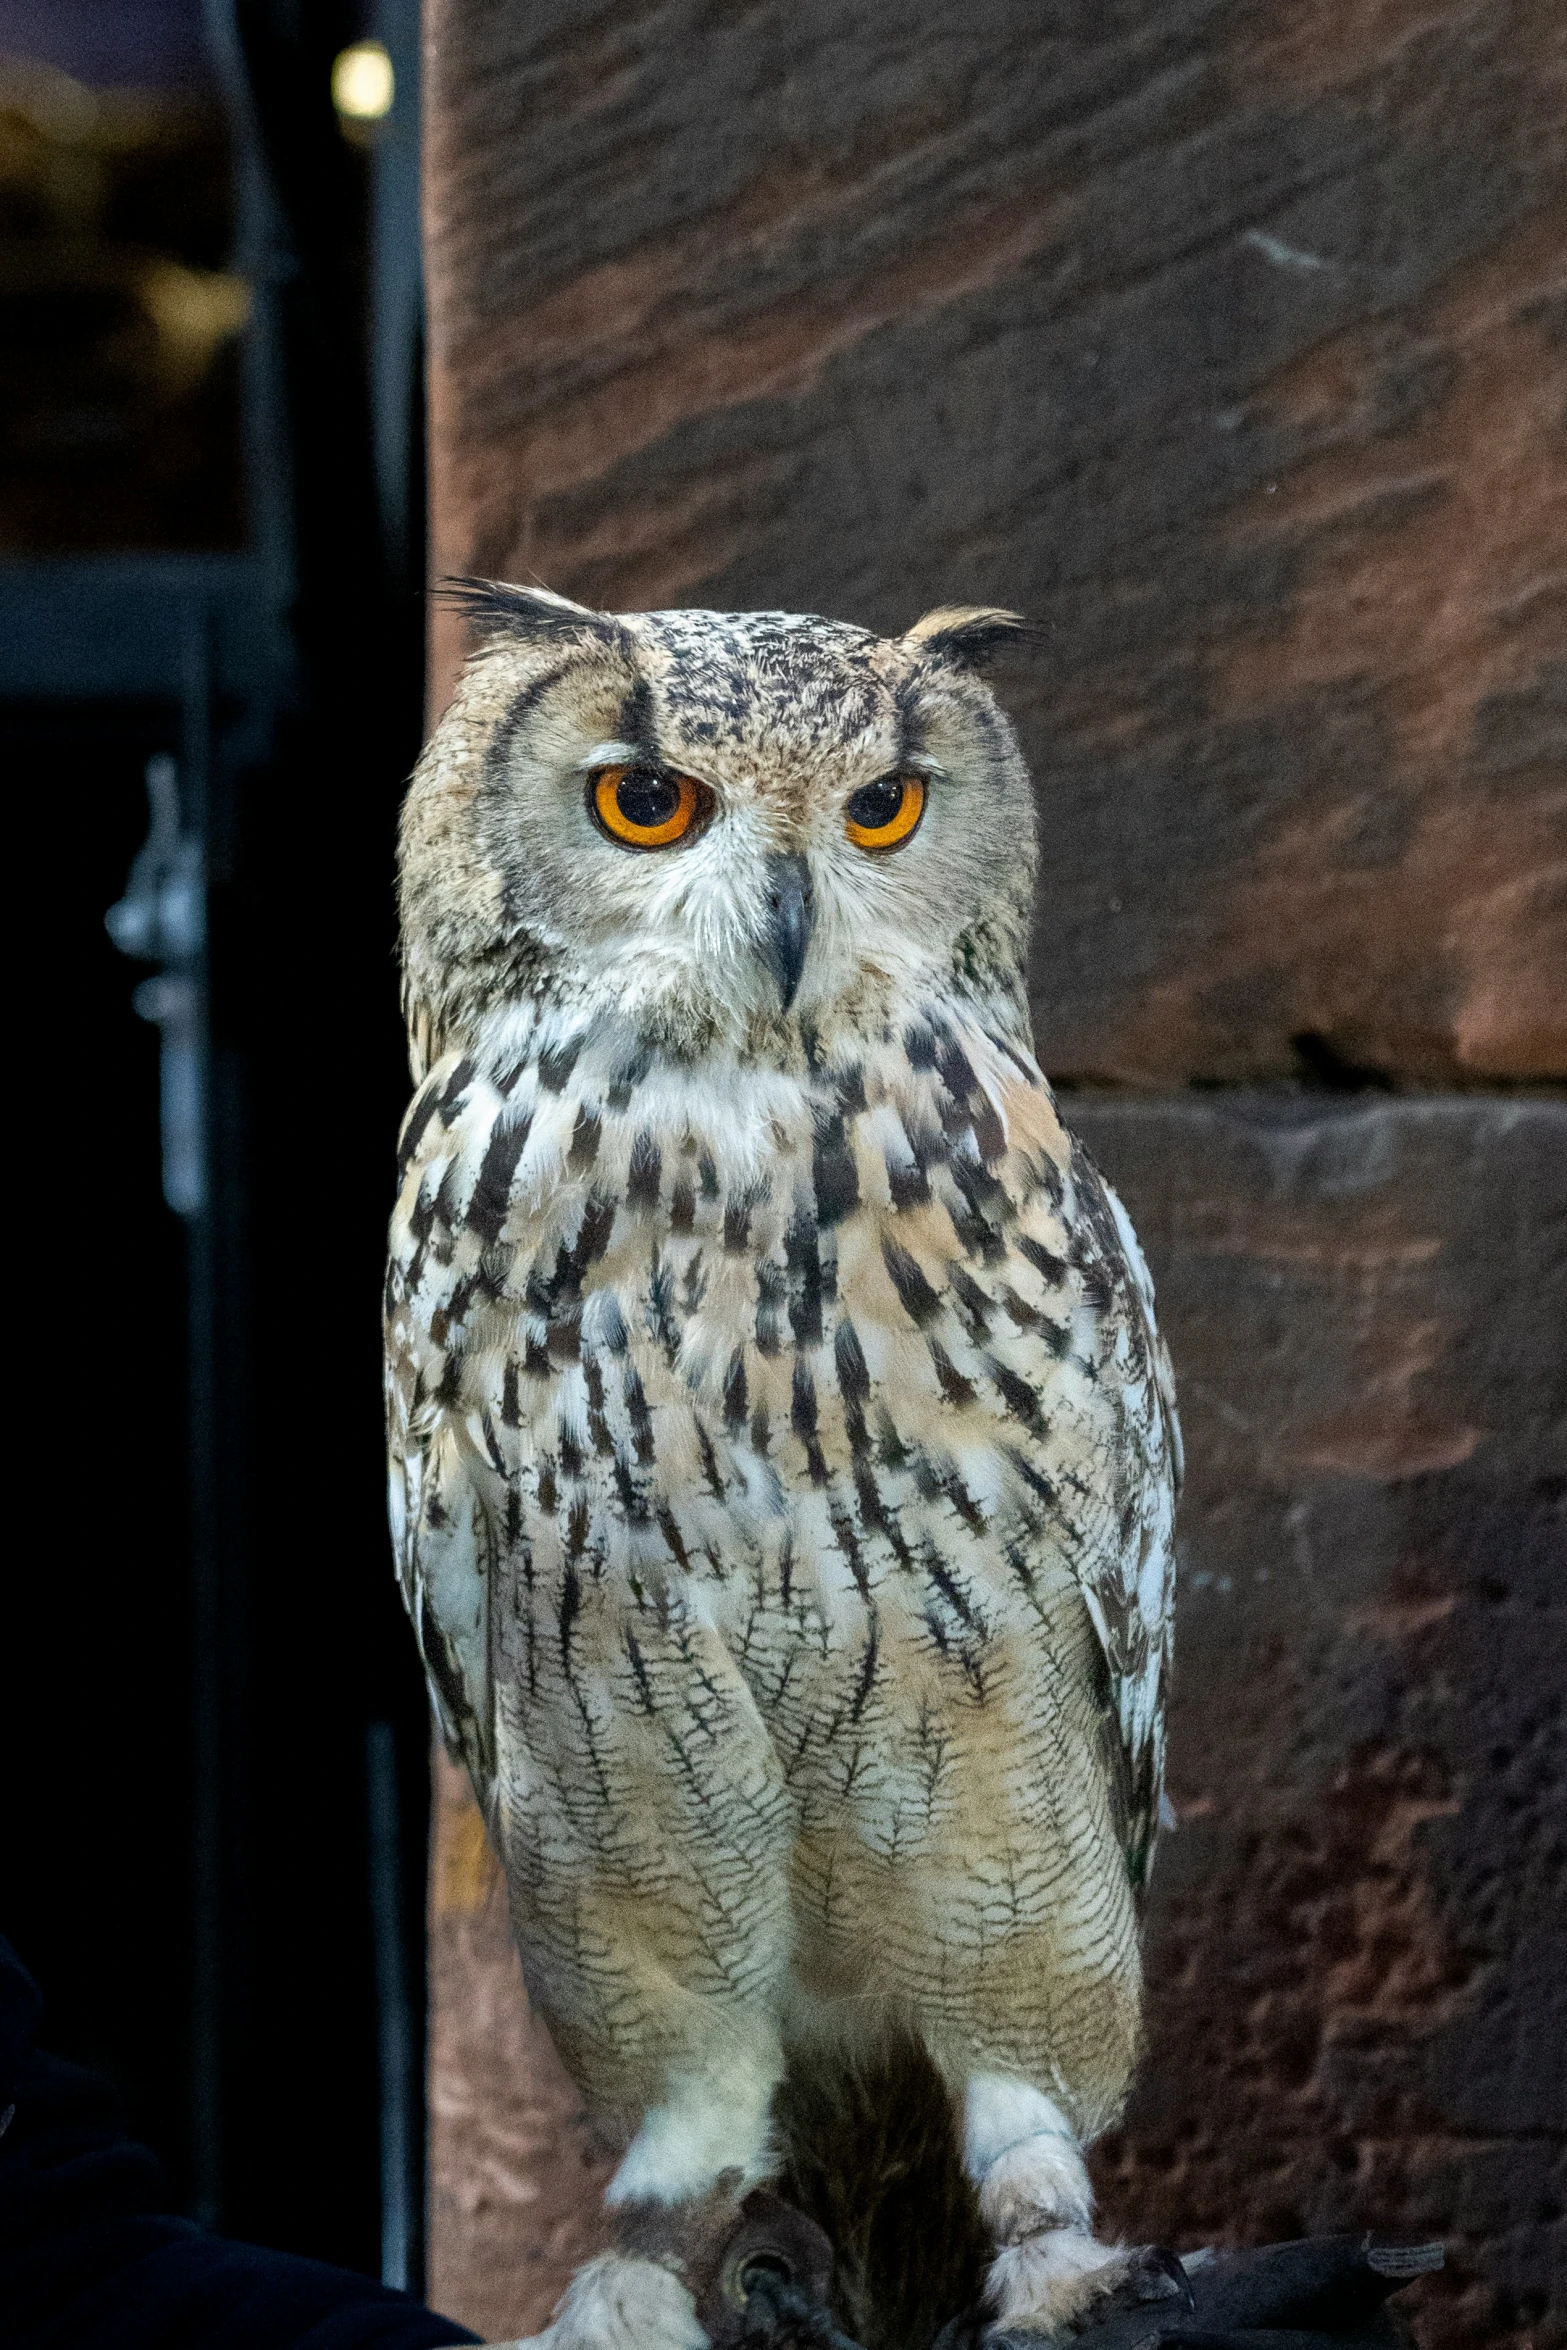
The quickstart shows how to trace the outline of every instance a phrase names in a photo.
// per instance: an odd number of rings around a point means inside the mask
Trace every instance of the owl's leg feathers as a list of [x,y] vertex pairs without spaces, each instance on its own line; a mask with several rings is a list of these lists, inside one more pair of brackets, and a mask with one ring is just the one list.
[[697,2318],[691,2293],[671,2268],[652,2258],[611,2251],[588,2262],[575,2274],[546,2331],[505,2350],[707,2350],[707,2337]]
[[[696,2292],[704,2283],[739,2216],[741,2171],[731,2167],[701,2195],[633,2200],[622,2192],[614,2205],[619,2248],[588,2261],[574,2276],[547,2329],[517,2350],[708,2350],[708,2336],[696,2314]],[[668,2142],[662,2129],[654,2131],[654,2146]],[[667,2185],[673,2181],[667,2168],[662,2174]]]
[[735,2200],[772,2173],[768,2115],[784,2061],[775,2035],[728,2047],[721,2077],[695,2071],[670,2080],[664,2098],[645,2115],[605,2193],[609,2207],[686,2205],[709,2195],[721,2181],[734,2181]]
[[1055,2101],[1026,2083],[1005,2075],[971,2075],[964,2096],[964,2160],[997,2251],[988,2277],[988,2296],[996,2311],[995,2331],[1052,2333],[1077,2321],[1100,2298],[1130,2289],[1137,2298],[1161,2298],[1182,2289],[1177,2275],[1158,2256],[1141,2249],[1100,2243],[1093,2234],[1093,2196],[1077,2138]]
[[707,2350],[708,2337],[697,2318],[692,2283],[706,2278],[738,2220],[742,2198],[770,2171],[769,2108],[783,2065],[775,2034],[760,2031],[750,2040],[717,2026],[713,2036],[726,2042],[722,2077],[697,2071],[672,2076],[661,2101],[644,2115],[606,2192],[621,2248],[590,2261],[574,2277],[548,2329],[521,2350]]

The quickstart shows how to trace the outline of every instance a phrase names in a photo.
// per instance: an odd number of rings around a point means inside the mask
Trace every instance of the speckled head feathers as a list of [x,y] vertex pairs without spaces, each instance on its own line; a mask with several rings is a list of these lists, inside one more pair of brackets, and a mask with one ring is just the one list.
[[[530,1005],[625,1023],[647,1047],[688,1058],[716,1050],[788,1060],[836,1028],[882,1028],[931,990],[969,995],[991,1021],[1027,1037],[1021,978],[1035,861],[1033,798],[1014,734],[978,671],[1021,623],[991,608],[941,608],[894,640],[833,620],[778,612],[598,614],[538,587],[461,580],[448,591],[485,633],[415,773],[402,824],[401,885],[405,979],[415,1036],[473,1044],[486,1019]],[[704,820],[676,843],[654,850],[624,847],[593,820],[592,778],[622,767],[695,779]],[[916,831],[889,853],[859,846],[847,813],[854,796],[896,777],[912,777],[924,810]],[[784,870],[807,911],[809,933],[794,994],[784,1002],[766,944]]]

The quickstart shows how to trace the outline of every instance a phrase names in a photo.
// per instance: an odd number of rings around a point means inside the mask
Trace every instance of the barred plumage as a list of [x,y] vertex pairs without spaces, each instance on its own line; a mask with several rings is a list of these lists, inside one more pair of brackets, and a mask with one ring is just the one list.
[[[1179,1436],[1147,1273],[1119,1202],[1062,1125],[1032,1052],[1021,976],[1034,864],[1031,796],[1013,736],[973,665],[1008,616],[942,612],[899,641],[787,614],[597,616],[531,590],[475,601],[496,627],[427,751],[405,815],[402,888],[409,1023],[419,1086],[405,1123],[386,1303],[392,1514],[399,1571],[447,1738],[471,1771],[504,1864],[528,1986],[582,2089],[627,2150],[611,2196],[638,2216],[617,2291],[633,2288],[654,2206],[678,2265],[682,2212],[769,2175],[771,2098],[799,2052],[917,2031],[965,2114],[969,2166],[1001,2250],[993,2280],[1010,2324],[1052,2324],[1124,2273],[1126,2258],[1094,2245],[1077,2145],[1118,2112],[1139,2039],[1136,1909],[1159,1818]],[[594,830],[594,778],[630,771],[655,817],[658,777],[692,775],[707,829],[642,851]],[[601,2273],[575,2288],[554,2330],[573,2342],[616,2332]],[[914,828],[868,855],[844,825],[895,806],[917,789]],[[691,2340],[689,2313],[650,2280],[638,2327]]]

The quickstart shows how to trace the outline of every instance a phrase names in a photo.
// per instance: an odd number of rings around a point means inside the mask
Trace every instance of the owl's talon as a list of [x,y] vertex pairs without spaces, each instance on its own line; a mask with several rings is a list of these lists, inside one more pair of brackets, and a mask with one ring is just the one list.
[[1163,2246],[1148,2246],[1143,2251],[1142,2266],[1150,2281],[1162,2280],[1155,2285],[1155,2290],[1142,2297],[1153,2299],[1164,2297],[1172,2285],[1186,2312],[1191,2315],[1195,2309],[1195,2299],[1186,2267],[1178,2254]]
[[1002,2249],[990,2272],[990,2292],[999,2312],[985,2339],[996,2350],[1010,2337],[1068,2339],[1112,2305],[1135,2306],[1161,2300],[1177,2301],[1187,2314],[1195,2307],[1190,2281],[1178,2256],[1164,2247],[1106,2246],[1081,2229],[1057,2226]]

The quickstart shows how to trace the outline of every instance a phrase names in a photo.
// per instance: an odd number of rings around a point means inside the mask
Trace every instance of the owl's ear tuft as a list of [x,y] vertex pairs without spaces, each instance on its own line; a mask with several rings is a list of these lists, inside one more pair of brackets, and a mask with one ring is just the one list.
[[447,577],[431,591],[436,599],[453,607],[493,635],[505,635],[531,642],[563,635],[595,634],[610,637],[620,633],[613,616],[591,610],[543,587],[475,577]]
[[900,641],[914,653],[940,655],[971,671],[983,672],[1001,652],[1031,633],[1028,623],[1017,613],[1001,607],[939,607],[922,616]]

